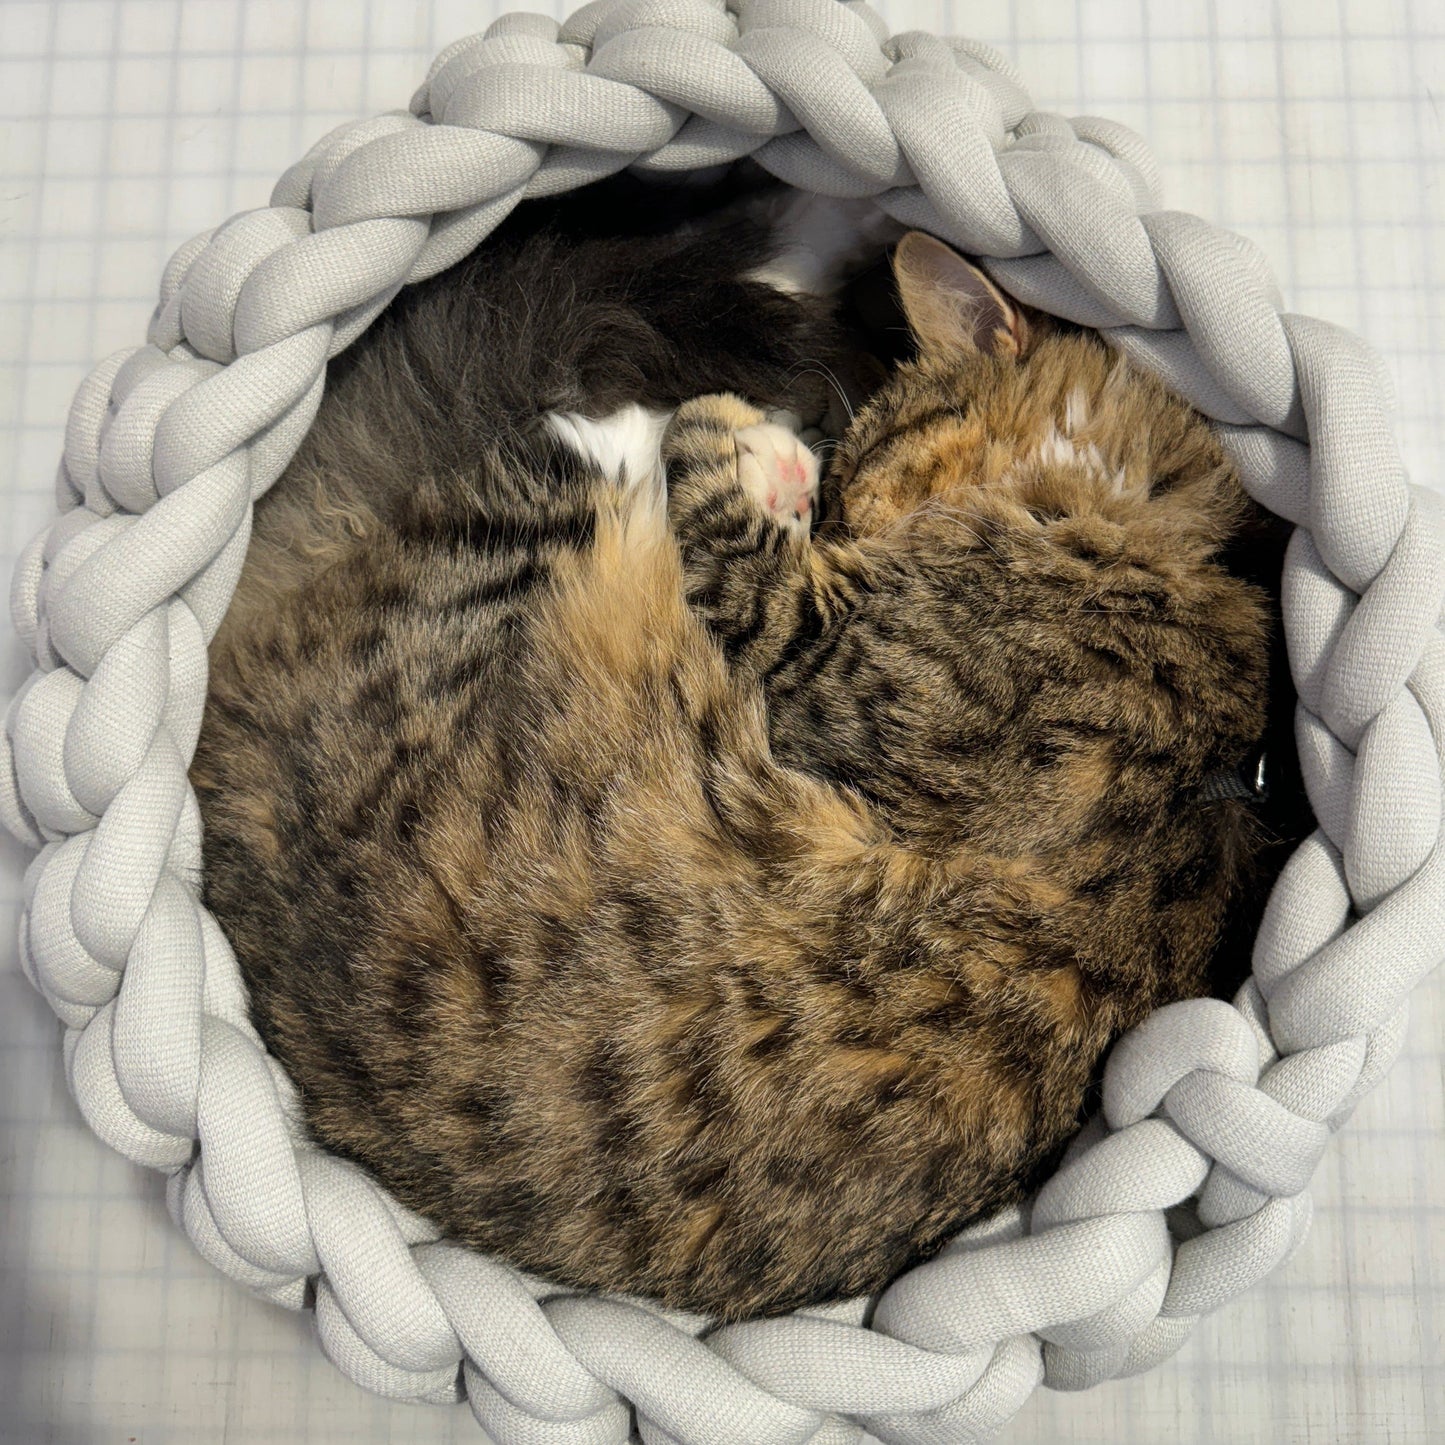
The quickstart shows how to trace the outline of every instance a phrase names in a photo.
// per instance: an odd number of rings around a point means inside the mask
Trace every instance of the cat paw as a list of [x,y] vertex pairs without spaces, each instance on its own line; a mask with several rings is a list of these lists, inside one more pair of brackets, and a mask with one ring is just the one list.
[[663,436],[661,451],[665,463],[696,467],[719,463],[730,458],[733,450],[731,438],[735,432],[764,421],[764,413],[733,394],[718,393],[695,397],[683,403],[676,411]]
[[765,422],[737,429],[732,435],[737,452],[737,473],[739,484],[757,505],[795,535],[806,536],[811,528],[817,496],[819,471],[817,459],[800,438],[784,426]]
[[684,509],[704,491],[737,485],[752,503],[795,536],[807,537],[812,524],[817,497],[819,468],[816,457],[790,427],[766,420],[764,413],[733,395],[717,394],[691,399],[678,408],[663,439],[662,453],[669,470],[669,497],[676,524],[680,504]]

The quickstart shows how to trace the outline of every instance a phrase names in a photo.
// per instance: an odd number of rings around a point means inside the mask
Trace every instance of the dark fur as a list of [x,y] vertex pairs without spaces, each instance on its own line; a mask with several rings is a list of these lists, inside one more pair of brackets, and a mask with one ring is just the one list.
[[[457,1237],[573,1287],[630,1290],[731,1319],[874,1290],[970,1220],[1021,1196],[1071,1133],[1106,1043],[1163,1001],[1203,992],[1229,918],[1251,912],[1260,832],[1242,805],[1195,802],[1204,777],[1247,756],[1263,730],[1267,635],[1264,601],[1215,559],[1247,515],[1237,483],[1202,423],[1154,383],[1126,374],[1137,496],[1102,502],[1082,478],[1040,468],[1000,482],[978,456],[1056,385],[1110,386],[1112,361],[1093,338],[1052,336],[1025,365],[983,355],[926,356],[902,369],[844,439],[830,488],[831,520],[812,543],[791,541],[737,487],[732,432],[816,383],[806,363],[842,363],[848,340],[828,310],[737,279],[767,248],[744,224],[699,239],[584,237],[586,211],[562,207],[546,232],[527,216],[450,273],[406,293],[336,364],[316,427],[257,517],[252,555],[213,654],[212,690],[193,773],[206,821],[206,897],[237,949],[260,1032],[298,1085],[311,1130]],[[630,399],[670,405],[709,391],[680,411],[668,438],[670,525],[560,451],[539,424],[554,407],[601,414]]]

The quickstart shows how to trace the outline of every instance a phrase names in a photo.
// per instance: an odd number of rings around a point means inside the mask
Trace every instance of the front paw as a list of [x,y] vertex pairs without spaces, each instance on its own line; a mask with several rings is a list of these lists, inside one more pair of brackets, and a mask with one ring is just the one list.
[[690,466],[706,466],[732,454],[731,436],[737,431],[764,421],[764,413],[735,395],[723,393],[698,396],[686,401],[676,411],[663,437],[662,452],[666,464],[680,463]]
[[757,509],[796,536],[807,536],[812,523],[818,490],[818,462],[806,445],[787,427],[768,422],[762,412],[733,395],[721,394],[693,398],[679,408],[663,439],[663,456],[668,468],[670,509],[675,524],[710,494],[735,488]]
[[784,426],[763,422],[739,429],[732,434],[737,453],[737,478],[744,491],[764,511],[796,535],[806,536],[812,524],[818,489],[818,460],[800,438]]

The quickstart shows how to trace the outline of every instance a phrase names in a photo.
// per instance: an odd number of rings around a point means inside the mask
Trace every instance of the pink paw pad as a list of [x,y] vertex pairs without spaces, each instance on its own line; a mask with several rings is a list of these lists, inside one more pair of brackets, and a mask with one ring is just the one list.
[[738,458],[738,478],[745,491],[765,511],[795,532],[806,535],[811,526],[818,485],[818,465],[816,457],[796,435],[785,427],[770,423],[763,423],[738,430],[734,435]]

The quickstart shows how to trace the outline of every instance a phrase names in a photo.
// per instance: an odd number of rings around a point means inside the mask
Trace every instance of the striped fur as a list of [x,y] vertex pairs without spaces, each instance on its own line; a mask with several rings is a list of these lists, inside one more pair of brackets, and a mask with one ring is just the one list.
[[[1257,906],[1260,831],[1240,804],[1194,800],[1210,770],[1245,757],[1263,733],[1269,632],[1263,595],[1219,561],[1248,514],[1235,477],[1199,417],[1088,337],[1036,326],[1030,353],[997,355],[914,317],[922,348],[860,412],[825,478],[826,521],[812,534],[766,512],[739,482],[737,434],[797,400],[797,359],[845,350],[832,311],[746,279],[767,261],[766,238],[735,231],[703,284],[699,233],[601,241],[552,225],[516,231],[391,311],[338,372],[311,439],[259,516],[236,603],[213,648],[211,693],[193,773],[206,824],[206,896],[236,947],[260,1032],[298,1085],[310,1130],[457,1237],[572,1288],[625,1290],[732,1320],[872,1290],[1035,1182],[1073,1130],[1108,1040],[1165,1000],[1206,991],[1221,947]],[[679,409],[664,438],[668,511],[557,445],[548,411],[603,413],[628,404]],[[906,243],[899,264],[905,305],[920,306]]]

